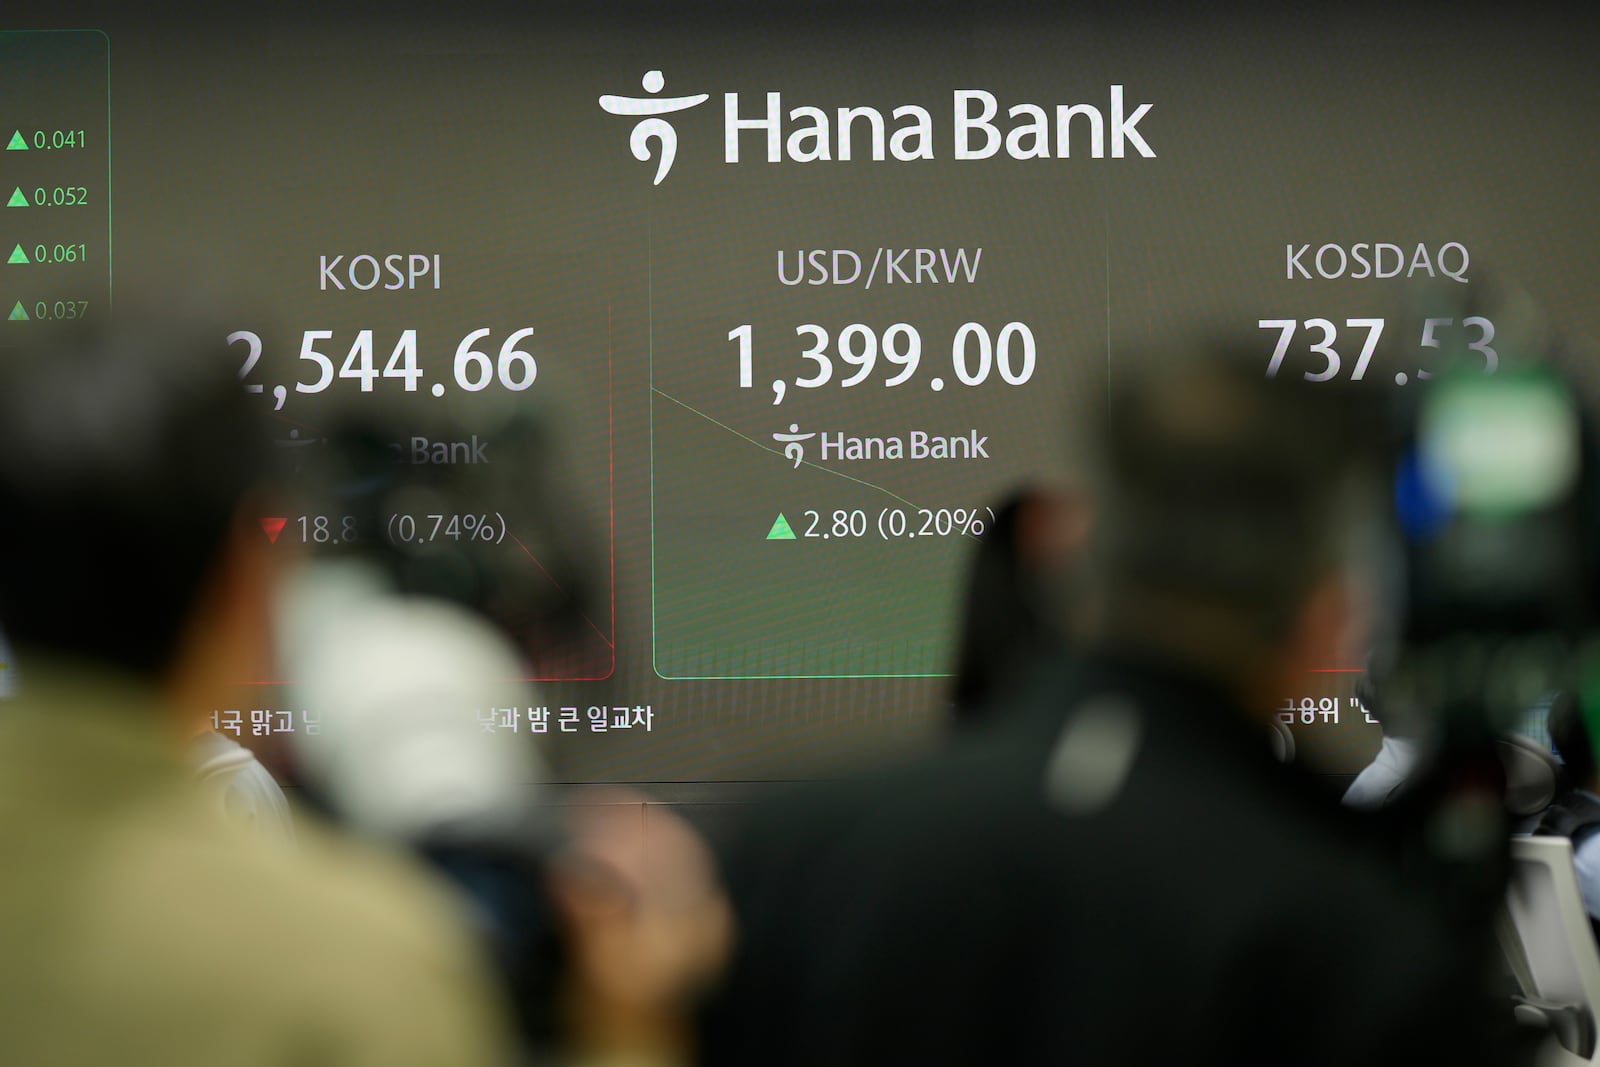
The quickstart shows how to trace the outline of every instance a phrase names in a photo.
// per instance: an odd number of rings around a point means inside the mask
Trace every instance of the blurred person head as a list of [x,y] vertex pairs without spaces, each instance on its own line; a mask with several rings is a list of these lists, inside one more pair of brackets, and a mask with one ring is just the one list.
[[307,565],[283,587],[276,644],[297,704],[321,710],[323,728],[317,735],[295,734],[291,742],[301,776],[341,821],[375,837],[398,842],[514,840],[523,832],[538,801],[545,770],[534,747],[514,744],[483,728],[480,709],[518,709],[538,703],[525,666],[504,634],[480,616],[454,603],[429,597],[401,596],[365,581],[370,571],[361,563],[326,562]]
[[163,316],[128,314],[94,326],[85,325],[0,353],[0,617],[24,674],[53,663],[92,665],[157,686],[179,707],[207,706],[208,691],[231,680],[252,677],[265,660],[269,571],[261,540],[241,525],[241,504],[264,473],[265,442],[220,330],[207,330],[206,323],[171,311]]
[[1571,692],[1563,691],[1554,698],[1549,711],[1548,725],[1552,746],[1563,764],[1558,785],[1558,794],[1577,789],[1594,790],[1597,783],[1597,764],[1590,733],[1583,719],[1578,701]]
[[593,1062],[686,1063],[697,1060],[691,1018],[696,1003],[725,967],[733,943],[733,917],[708,847],[693,827],[661,805],[648,805],[645,796],[622,788],[594,787],[579,795],[566,824],[570,837],[550,866],[550,889],[566,935],[568,964],[563,978],[562,1013],[572,1051]]
[[1372,596],[1365,537],[1377,513],[1373,457],[1338,384],[1265,379],[1259,353],[1245,345],[1180,346],[1119,373],[1099,435],[1091,602],[1082,622],[1087,637],[1209,677],[1231,691],[1250,711],[1266,716],[1307,670],[1356,659],[1366,646]]
[[969,722],[994,709],[996,702],[1015,695],[1031,664],[1062,646],[1065,639],[1061,608],[1056,602],[1086,535],[1086,509],[1080,500],[1062,491],[1033,486],[1013,492],[994,510],[992,522],[979,538],[969,566],[952,691],[957,722]]

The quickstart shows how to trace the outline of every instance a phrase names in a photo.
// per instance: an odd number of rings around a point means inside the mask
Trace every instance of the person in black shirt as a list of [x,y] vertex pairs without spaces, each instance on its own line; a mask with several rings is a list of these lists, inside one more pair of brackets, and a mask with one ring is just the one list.
[[1487,992],[1493,959],[1488,931],[1451,926],[1434,908],[1426,883],[1409,884],[1365,835],[1368,827],[1307,773],[1273,760],[1268,727],[1278,704],[1305,671],[1362,648],[1362,520],[1377,507],[1339,397],[1264,381],[1258,364],[1191,350],[1140,375],[1123,371],[1100,433],[1089,598],[1074,657],[1061,661],[1010,714],[924,761],[773,805],[724,858],[741,944],[706,1025],[706,1063],[819,1065],[946,1064],[1507,1064],[1526,1056],[1506,1003]]
[[962,727],[977,722],[996,709],[1014,703],[1040,661],[1064,649],[1062,601],[1070,591],[1089,518],[1081,499],[1066,491],[1038,486],[1014,490],[992,510],[992,519],[979,538],[970,559],[950,691],[955,724]]

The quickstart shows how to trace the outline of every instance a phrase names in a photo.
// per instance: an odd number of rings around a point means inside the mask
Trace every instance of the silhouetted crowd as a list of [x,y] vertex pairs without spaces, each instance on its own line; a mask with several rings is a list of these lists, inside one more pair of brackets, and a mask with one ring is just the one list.
[[[205,325],[131,313],[0,359],[0,623],[12,648],[16,690],[0,707],[0,1063],[22,1065],[499,1065],[519,1063],[848,1067],[893,1064],[1507,1064],[1594,1051],[1588,1004],[1550,1002],[1542,962],[1496,937],[1516,868],[1513,834],[1571,842],[1569,869],[1591,914],[1600,912],[1600,799],[1581,693],[1549,693],[1525,756],[1550,762],[1549,794],[1509,809],[1503,730],[1431,732],[1385,709],[1423,704],[1380,621],[1398,591],[1380,548],[1393,501],[1390,457],[1348,390],[1264,379],[1256,356],[1197,342],[1124,362],[1075,484],[1019,490],[975,547],[953,670],[952,729],[939,749],[846,779],[798,785],[751,807],[715,847],[686,820],[622,787],[569,793],[541,783],[536,753],[487,742],[471,710],[486,680],[518,677],[518,650],[489,621],[460,605],[397,592],[359,568],[287,563],[255,525],[274,457],[227,354]],[[1277,713],[1315,667],[1371,662],[1369,704],[1385,722],[1384,748],[1343,805],[1329,777],[1290,759]],[[271,678],[286,655],[326,716],[323,737],[298,739],[292,804],[253,754],[214,731],[207,717],[241,679]],[[1524,908],[1557,933],[1561,916]]]

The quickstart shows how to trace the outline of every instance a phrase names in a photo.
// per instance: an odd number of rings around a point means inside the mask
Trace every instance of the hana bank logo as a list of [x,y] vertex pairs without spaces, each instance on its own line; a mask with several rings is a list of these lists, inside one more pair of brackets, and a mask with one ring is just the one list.
[[653,183],[659,185],[674,164],[677,146],[677,135],[674,127],[660,116],[692,108],[706,101],[710,94],[701,93],[689,96],[669,98],[654,96],[664,88],[664,77],[660,70],[651,70],[644,74],[641,85],[650,97],[627,97],[608,94],[600,96],[598,101],[601,108],[611,114],[631,116],[646,116],[634,126],[630,138],[630,146],[635,158],[643,162],[651,159],[652,153],[648,142],[653,138],[660,143],[660,157]]

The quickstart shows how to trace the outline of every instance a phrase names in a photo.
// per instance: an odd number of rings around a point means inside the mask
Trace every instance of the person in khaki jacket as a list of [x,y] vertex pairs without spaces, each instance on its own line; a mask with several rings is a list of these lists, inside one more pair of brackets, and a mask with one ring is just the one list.
[[371,852],[312,825],[298,827],[298,848],[278,848],[230,825],[185,758],[197,714],[227,704],[228,687],[264,672],[274,563],[248,504],[269,447],[236,377],[237,361],[221,337],[128,320],[60,336],[29,351],[0,351],[0,623],[14,647],[18,696],[0,707],[0,1062],[12,1067],[353,1065],[478,1067],[510,1060],[505,1018],[455,901],[400,858]]

